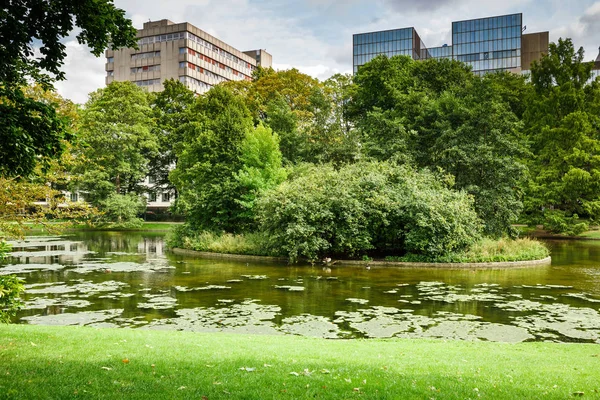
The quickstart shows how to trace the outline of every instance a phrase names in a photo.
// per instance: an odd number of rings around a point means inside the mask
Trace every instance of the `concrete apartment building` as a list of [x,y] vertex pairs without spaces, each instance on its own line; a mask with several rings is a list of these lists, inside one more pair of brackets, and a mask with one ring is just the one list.
[[107,59],[105,67],[107,85],[114,81],[130,81],[152,92],[163,90],[162,81],[173,78],[182,82],[190,89],[200,94],[206,92],[213,86],[224,81],[251,79],[252,73],[257,66],[270,67],[272,63],[272,56],[264,50],[240,51],[189,23],[177,23],[164,19],[163,20],[146,22],[137,33],[139,49],[126,48],[118,50],[107,50],[105,54]]
[[549,44],[549,32],[544,32],[524,34],[525,29],[523,25],[522,13],[507,15],[452,22],[452,43],[437,47],[427,47],[414,27],[367,33],[353,34],[353,58],[354,74],[363,65],[379,54],[384,54],[390,57],[398,54],[407,55],[416,60],[423,60],[431,58],[441,59],[446,58],[458,60],[470,65],[475,73],[480,75],[490,72],[502,70],[518,73],[529,70],[532,62],[540,59],[543,53],[547,53]]
[[[272,67],[272,55],[262,49],[246,51],[240,51],[189,23],[174,23],[164,18],[163,20],[146,22],[137,33],[139,49],[126,48],[117,50],[106,50],[105,81],[107,85],[114,81],[130,81],[151,92],[163,91],[163,81],[170,79],[178,80],[191,90],[199,94],[206,92],[213,86],[225,81],[242,80],[251,80],[252,74],[257,66]],[[156,212],[168,209],[174,200],[175,194],[165,188],[157,187],[152,177],[146,177],[143,184],[148,187],[147,200],[148,210]]]

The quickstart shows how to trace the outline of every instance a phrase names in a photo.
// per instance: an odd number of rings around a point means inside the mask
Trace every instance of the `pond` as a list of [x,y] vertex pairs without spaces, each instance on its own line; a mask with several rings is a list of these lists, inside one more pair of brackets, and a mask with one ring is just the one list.
[[600,241],[549,241],[553,259],[552,265],[513,269],[426,269],[345,267],[317,265],[292,265],[207,259],[176,255],[166,251],[162,233],[79,232],[64,236],[31,236],[20,242],[13,242],[13,253],[0,266],[0,274],[16,274],[26,280],[25,306],[14,322],[31,324],[66,325],[260,334],[290,334],[331,338],[435,338],[513,342],[542,341],[600,343]]

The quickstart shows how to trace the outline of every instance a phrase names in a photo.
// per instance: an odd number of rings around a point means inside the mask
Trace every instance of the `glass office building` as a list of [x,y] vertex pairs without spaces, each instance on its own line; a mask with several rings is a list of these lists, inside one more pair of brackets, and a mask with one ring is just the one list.
[[428,48],[427,50],[428,54],[428,58],[444,59],[445,58],[452,59],[453,55],[453,50],[452,46],[444,45],[445,46]]
[[471,65],[474,72],[483,73],[490,71],[519,69],[521,65],[522,14],[509,15],[456,22],[452,23],[453,53],[453,58]]
[[[353,64],[355,74],[359,67],[380,54],[392,55],[401,54],[410,56],[416,60],[431,58],[441,59],[445,58],[459,60],[471,66],[474,73],[483,74],[494,71],[505,70],[519,73],[524,69],[529,69],[530,62],[540,58],[542,53],[547,52],[548,48],[548,32],[523,35],[522,13],[461,21],[452,22],[452,44],[448,44],[438,47],[427,48],[413,27],[388,31],[357,34],[353,36],[354,60]],[[529,37],[525,44],[526,60],[522,59],[523,55],[523,36]]]
[[422,58],[421,49],[425,48],[419,36],[414,28],[405,28],[400,29],[358,34],[353,35],[353,52],[354,56],[353,65],[356,74],[358,67],[363,65],[378,55],[384,54],[390,57],[397,55],[407,55],[417,60]]

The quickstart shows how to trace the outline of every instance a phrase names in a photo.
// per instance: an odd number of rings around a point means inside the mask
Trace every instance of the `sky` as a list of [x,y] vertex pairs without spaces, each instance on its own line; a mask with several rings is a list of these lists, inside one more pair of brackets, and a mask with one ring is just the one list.
[[[572,38],[576,47],[584,47],[587,61],[595,59],[600,45],[600,1],[586,0],[336,0],[113,0],[116,6],[124,10],[136,28],[141,29],[144,21],[168,19],[174,22],[188,22],[240,50],[265,49],[273,56],[273,68],[278,69],[294,68],[322,80],[336,73],[352,73],[352,34],[413,26],[429,48],[451,42],[451,21],[522,12],[526,33],[549,31],[551,42],[566,37]],[[105,85],[105,57],[95,58],[84,45],[79,45],[73,35],[64,39],[68,54],[63,67],[67,80],[55,84],[59,94],[78,103],[86,103],[89,93]]]

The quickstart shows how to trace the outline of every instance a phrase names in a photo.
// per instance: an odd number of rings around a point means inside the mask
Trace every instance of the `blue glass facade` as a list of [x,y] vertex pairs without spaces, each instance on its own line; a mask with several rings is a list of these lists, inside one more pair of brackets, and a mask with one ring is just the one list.
[[444,59],[445,58],[452,59],[453,55],[453,50],[452,46],[445,45],[440,47],[435,47],[429,48],[427,49],[428,53],[428,58]]
[[453,53],[453,58],[471,65],[474,72],[482,74],[491,71],[520,68],[521,60],[522,14],[514,14],[502,16],[455,22],[452,23]]
[[359,67],[369,61],[377,55],[384,54],[390,57],[399,54],[407,55],[416,60],[430,58],[441,59],[445,58],[458,60],[464,62],[472,67],[474,73],[483,74],[491,71],[506,70],[520,70],[521,66],[522,40],[522,13],[508,15],[453,22],[452,27],[452,45],[446,45],[439,47],[427,48],[422,41],[414,28],[409,28],[353,35],[353,64],[355,74]]
[[358,34],[353,35],[353,59],[354,73],[356,73],[358,68],[368,62],[376,56],[382,54],[386,55],[390,57],[397,55],[406,55],[416,59],[421,59],[421,49],[425,47],[414,28],[409,28]]

